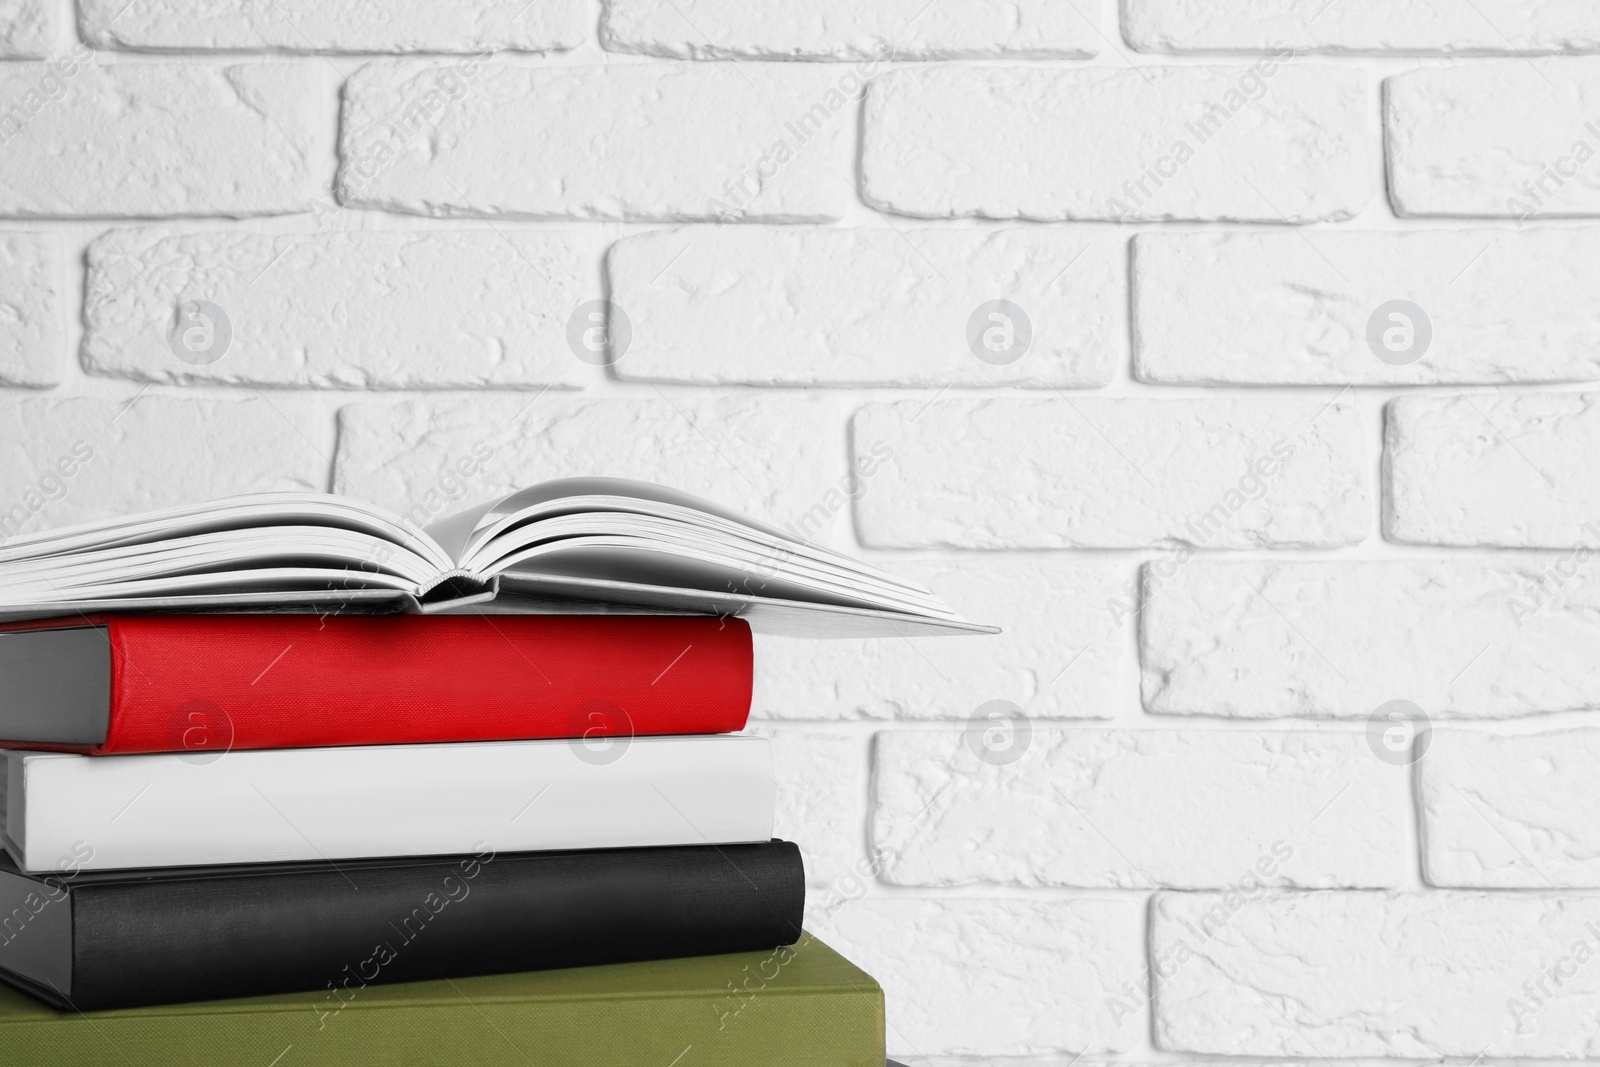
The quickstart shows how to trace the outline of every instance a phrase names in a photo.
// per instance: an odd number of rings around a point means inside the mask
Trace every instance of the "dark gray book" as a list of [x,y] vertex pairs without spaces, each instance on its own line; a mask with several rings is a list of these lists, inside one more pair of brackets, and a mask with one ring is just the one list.
[[308,991],[324,993],[331,1008],[369,985],[775,949],[799,939],[804,900],[804,867],[795,844],[775,840],[761,844],[476,855],[406,859],[27,874],[0,860],[0,978],[59,1008],[91,1010]]

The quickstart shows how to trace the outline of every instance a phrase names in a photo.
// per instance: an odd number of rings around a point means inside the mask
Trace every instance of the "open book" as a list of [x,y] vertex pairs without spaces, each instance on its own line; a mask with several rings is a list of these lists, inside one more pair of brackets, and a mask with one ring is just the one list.
[[443,519],[423,529],[382,509],[353,499],[317,493],[266,493],[241,496],[17,538],[0,550],[0,620],[103,611],[157,610],[681,613],[744,617],[756,630],[805,636],[862,636],[997,632],[995,628],[966,623],[927,589],[694,496],[647,483],[608,478],[573,478],[546,482]]

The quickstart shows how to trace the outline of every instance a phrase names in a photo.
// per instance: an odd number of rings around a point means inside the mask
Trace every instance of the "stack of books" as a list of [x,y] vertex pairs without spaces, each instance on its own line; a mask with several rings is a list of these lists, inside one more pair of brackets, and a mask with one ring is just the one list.
[[766,740],[744,734],[753,674],[751,623],[781,632],[843,635],[976,632],[924,590],[696,498],[640,483],[588,478],[536,486],[421,530],[365,504],[316,494],[261,494],[30,537],[0,551],[0,968],[0,1047],[32,1064],[620,1064],[883,1064],[883,997],[875,982],[802,930],[805,876],[799,849],[774,838],[774,768]]

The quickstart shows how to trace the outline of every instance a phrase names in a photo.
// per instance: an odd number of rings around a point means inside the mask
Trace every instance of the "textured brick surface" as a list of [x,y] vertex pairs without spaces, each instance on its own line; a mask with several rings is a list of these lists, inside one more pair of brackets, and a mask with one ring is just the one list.
[[884,878],[900,885],[965,885],[979,880],[1002,885],[1149,888],[1233,888],[1252,895],[1265,886],[1401,886],[1412,863],[1406,844],[1406,775],[1376,759],[1358,734],[1095,731],[1038,728],[984,748],[967,733],[898,733],[878,737],[874,769],[874,848],[895,848]]
[[1272,221],[1346,218],[1360,211],[1376,190],[1367,158],[1366,87],[1349,70],[1311,65],[1287,66],[1270,57],[1255,65],[1094,70],[955,67],[901,70],[874,80],[866,101],[862,170],[866,199],[885,210],[914,216],[1055,219],[1237,219]]
[[793,841],[801,847],[808,882],[815,887],[852,886],[869,871],[862,833],[866,807],[866,739],[848,735],[793,729],[770,731],[777,782],[777,802],[774,836]]
[[895,574],[923,583],[969,619],[1002,627],[1001,636],[942,637],[935,641],[824,641],[758,636],[753,715],[763,718],[812,720],[845,718],[962,720],[991,700],[1009,700],[1036,718],[1108,718],[1113,715],[1125,642],[1118,630],[1132,624],[1107,609],[1108,601],[1126,596],[1123,586],[1133,580],[1133,566],[1035,558],[1010,560],[981,558],[931,561],[885,560],[880,564]]
[[67,310],[63,305],[71,299],[64,292],[65,269],[61,254],[61,243],[55,236],[36,233],[0,234],[0,381],[7,385],[50,386],[61,381]]
[[[1063,233],[1050,228],[983,232],[940,230],[793,230],[778,228],[692,227],[626,239],[613,246],[607,258],[610,293],[637,325],[634,343],[617,366],[622,377],[696,383],[978,385],[1022,384],[1031,387],[1104,386],[1112,377],[1125,303],[1123,242],[1105,233]],[[1000,364],[975,354],[967,332],[974,315],[986,330],[992,325],[980,306],[1003,298],[1021,309],[1027,324],[1009,323],[1010,339],[996,337]]]
[[1432,717],[1493,718],[1600,707],[1600,634],[1591,623],[1600,595],[1592,567],[1569,579],[1556,569],[1559,554],[1522,559],[1243,563],[1196,561],[1151,592],[1140,620],[1145,704],[1152,712],[1258,718],[1297,716],[1366,719],[1389,700],[1410,700]]
[[882,734],[875,750],[873,819],[875,848],[896,850],[883,875],[897,884],[937,886],[982,882],[1029,886],[1231,888],[1254,894],[1263,886],[1396,888],[1413,865],[1406,844],[1409,793],[1404,773],[1374,758],[1363,737],[1353,734],[1035,730],[985,746],[964,732]]
[[1590,815],[1600,803],[1600,791],[1591,772],[1600,749],[1600,731],[1579,728],[1512,737],[1466,730],[1436,730],[1421,762],[1418,783],[1425,877],[1431,885],[1463,887],[1541,889],[1553,887],[1600,887],[1600,836]]
[[0,14],[0,55],[9,58],[42,58],[48,55],[57,35],[60,8],[47,0],[12,0]]
[[948,545],[973,548],[1130,547],[1182,542],[1209,548],[1349,544],[1363,539],[1369,526],[1357,413],[1347,402],[1229,400],[1069,400],[906,401],[866,405],[855,418],[853,433],[858,451],[878,439],[889,443],[897,456],[856,504],[860,534],[867,544],[908,547]]
[[319,3],[314,0],[273,0],[256,8],[215,0],[181,4],[168,0],[147,0],[130,6],[125,0],[82,0],[79,24],[84,38],[95,46],[158,50],[267,49],[295,52],[480,52],[503,50],[547,51],[577,46],[586,36],[587,8],[575,0],[546,0],[530,5],[521,0],[487,0],[471,5],[353,5]]
[[1593,160],[1600,143],[1600,57],[1415,71],[1386,80],[1384,109],[1391,199],[1401,215],[1511,216],[1521,219],[1600,215],[1600,165]]
[[246,492],[325,489],[332,430],[302,403],[253,398],[233,401],[200,400],[144,395],[119,401],[66,397],[0,398],[0,425],[6,429],[0,449],[0,536],[6,537],[97,519]]
[[[1134,240],[1133,269],[1137,376],[1145,381],[1183,383],[1382,385],[1590,380],[1600,376],[1600,330],[1588,310],[1588,295],[1599,281],[1600,243],[1587,229],[1477,230],[1464,231],[1299,233],[1266,231],[1242,233],[1142,234]],[[1395,300],[1407,300],[1422,311],[1409,313],[1411,336],[1395,335],[1392,351],[1381,331],[1406,324],[1389,318]],[[1373,322],[1380,324],[1376,342],[1368,339]]]
[[808,928],[877,978],[885,989],[888,1015],[887,1045],[890,1055],[957,1055],[961,1054],[1030,1055],[1130,1048],[1138,1036],[1135,1026],[1117,1027],[1111,1014],[1100,1008],[1106,997],[1141,970],[1139,910],[1129,902],[1106,900],[932,900],[895,896],[847,902],[820,923],[808,919]]
[[303,211],[328,185],[322,154],[334,105],[321,65],[308,62],[218,66],[165,61],[107,66],[68,55],[55,62],[0,67],[0,101],[16,101],[0,118],[0,215],[75,219],[81,216],[253,215]]
[[[1386,533],[1391,539],[1410,543],[1528,547],[1582,546],[1600,551],[1600,482],[1594,477],[1593,462],[1600,449],[1600,393],[1545,393],[1498,396],[1412,397],[1390,403],[1386,433]],[[1562,571],[1575,569],[1579,561],[1571,559]]]
[[901,60],[1003,55],[1072,58],[1092,56],[1105,46],[1091,12],[1044,0],[1005,4],[990,0],[967,0],[926,8],[923,0],[884,0],[871,4],[831,2],[795,7],[747,4],[736,0],[684,0],[672,6],[648,0],[607,0],[600,38],[609,49],[683,58],[803,58],[825,60],[868,60],[885,55]]
[[1306,1057],[1593,1057],[1600,1048],[1591,1020],[1600,1007],[1600,968],[1591,963],[1600,941],[1600,903],[1594,897],[1463,893],[1388,894],[1319,892],[1276,896],[1235,905],[1215,894],[1161,894],[1153,909],[1152,954],[1168,965],[1157,969],[1155,1037],[1160,1048],[1227,1055]]
[[853,194],[841,171],[848,166],[852,104],[833,70],[784,65],[672,64],[537,69],[464,59],[448,65],[386,61],[362,67],[346,85],[341,126],[340,192],[344,202],[425,215],[668,220],[736,217],[772,221],[830,220],[839,217]]
[[[815,399],[734,398],[691,401],[662,397],[640,400],[575,401],[546,394],[525,399],[473,399],[351,404],[340,411],[339,449],[335,470],[335,489],[403,512],[425,502],[431,489],[444,498],[438,516],[542,480],[599,473],[661,482],[778,523],[794,522],[845,477],[836,436],[841,418],[831,401]],[[814,540],[827,543],[827,526],[822,526]],[[458,466],[464,459],[473,471],[463,476]]]
[[[156,381],[191,379],[255,384],[384,388],[580,385],[591,370],[568,347],[565,320],[585,295],[587,267],[565,237],[553,234],[472,232],[298,234],[114,232],[90,245],[84,360],[96,372]],[[150,326],[171,317],[180,302],[203,298],[224,309],[233,339],[216,361],[197,365],[176,354],[165,331]]]
[[1591,5],[1579,0],[1414,0],[1400,5],[1379,0],[1280,0],[1220,3],[1209,0],[1123,0],[1124,35],[1135,48],[1146,51],[1269,51],[1287,46],[1297,52],[1428,52],[1514,55],[1600,50],[1600,24]]

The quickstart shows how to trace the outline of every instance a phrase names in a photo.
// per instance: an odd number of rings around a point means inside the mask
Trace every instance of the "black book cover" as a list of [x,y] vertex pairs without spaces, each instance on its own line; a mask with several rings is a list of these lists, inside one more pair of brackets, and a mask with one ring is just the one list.
[[8,862],[0,863],[0,977],[60,1008],[90,1010],[303,991],[325,991],[331,1011],[365,985],[770,949],[799,938],[804,901],[804,869],[797,846],[777,840],[762,844],[498,854],[488,849],[468,856],[25,875]]

